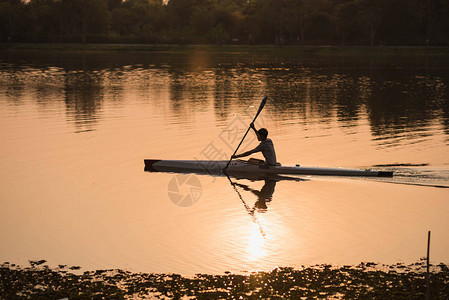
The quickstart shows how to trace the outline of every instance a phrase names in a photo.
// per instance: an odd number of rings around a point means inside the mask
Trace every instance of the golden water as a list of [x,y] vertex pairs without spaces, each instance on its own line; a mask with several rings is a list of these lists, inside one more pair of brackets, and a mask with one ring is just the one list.
[[[117,268],[149,272],[172,272],[185,274],[235,272],[322,263],[357,264],[363,260],[382,263],[413,262],[426,255],[427,230],[432,230],[431,261],[449,263],[449,189],[433,186],[449,186],[449,77],[447,62],[379,59],[304,58],[290,59],[226,55],[217,57],[211,54],[121,54],[83,55],[26,53],[0,56],[0,260],[23,264],[32,259],[45,259],[51,264],[79,265],[84,269]],[[188,207],[178,207],[170,199],[170,183],[181,175],[143,172],[143,159],[220,159],[231,155],[265,94],[270,98],[256,125],[266,127],[275,144],[278,160],[285,165],[308,165],[357,168],[375,168],[393,170],[399,176],[384,180],[303,176],[301,181],[285,180],[277,182],[270,201],[261,206],[257,195],[265,181],[235,180],[240,186],[233,187],[227,178],[194,175],[201,186],[181,185],[178,194],[193,193],[196,202]],[[257,145],[254,136],[247,136],[243,150]]]

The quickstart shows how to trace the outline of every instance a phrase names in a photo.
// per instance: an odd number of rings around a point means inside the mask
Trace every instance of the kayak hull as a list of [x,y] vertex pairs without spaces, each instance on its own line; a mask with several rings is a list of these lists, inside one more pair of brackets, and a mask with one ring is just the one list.
[[[267,174],[304,175],[339,176],[351,176],[356,177],[360,176],[367,177],[392,177],[394,173],[386,171],[364,170],[337,168],[311,167],[303,166],[270,166],[262,164],[255,164],[240,160],[232,160],[225,173],[244,173]],[[166,160],[144,159],[145,170],[153,172],[171,172],[194,173],[201,173],[213,175],[220,175],[228,162],[223,160],[219,161],[178,160]]]

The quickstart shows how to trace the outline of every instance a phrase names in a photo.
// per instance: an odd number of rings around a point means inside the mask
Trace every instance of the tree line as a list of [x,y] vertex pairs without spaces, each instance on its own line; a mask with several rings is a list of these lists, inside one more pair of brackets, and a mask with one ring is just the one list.
[[140,43],[163,44],[265,44],[288,45],[449,45],[449,0],[0,0],[0,42],[41,42],[66,43],[71,42],[94,43]]

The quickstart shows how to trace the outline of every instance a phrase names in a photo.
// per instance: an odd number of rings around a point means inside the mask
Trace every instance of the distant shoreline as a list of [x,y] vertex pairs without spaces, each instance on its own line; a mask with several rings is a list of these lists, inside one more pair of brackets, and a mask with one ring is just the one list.
[[188,45],[162,44],[100,44],[54,43],[12,43],[10,44],[0,44],[0,51],[64,51],[87,52],[154,52],[177,53],[202,52],[233,53],[282,54],[290,54],[344,56],[373,55],[428,55],[449,56],[449,46],[343,46],[287,46],[265,45]]

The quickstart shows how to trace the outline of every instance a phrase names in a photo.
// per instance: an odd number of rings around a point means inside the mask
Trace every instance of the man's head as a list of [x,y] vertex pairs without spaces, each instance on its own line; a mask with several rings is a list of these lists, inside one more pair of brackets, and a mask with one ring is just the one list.
[[257,137],[259,141],[263,141],[267,138],[268,134],[268,133],[267,129],[263,128],[262,128],[257,131]]

